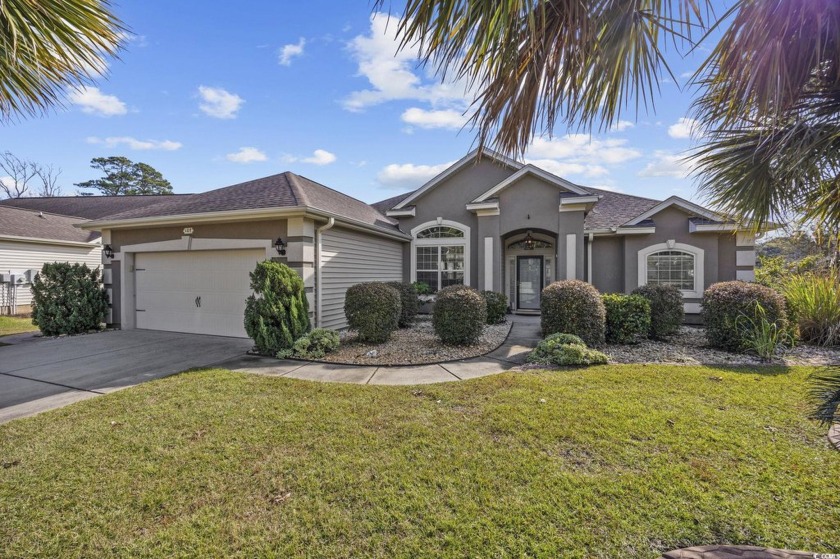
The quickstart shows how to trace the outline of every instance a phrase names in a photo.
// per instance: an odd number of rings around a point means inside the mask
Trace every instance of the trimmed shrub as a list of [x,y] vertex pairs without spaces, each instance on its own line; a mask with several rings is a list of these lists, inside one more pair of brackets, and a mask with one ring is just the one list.
[[345,296],[344,311],[350,328],[358,332],[358,341],[372,343],[381,343],[388,340],[392,332],[398,328],[402,308],[400,293],[396,288],[381,282],[370,282],[353,285],[348,289]]
[[290,356],[315,359],[323,358],[326,354],[338,348],[340,344],[340,338],[338,333],[332,330],[320,328],[316,328],[306,335],[300,338],[295,342],[291,351],[287,350],[278,353],[276,357],[283,358]]
[[758,284],[739,281],[715,283],[704,292],[701,315],[705,323],[707,340],[712,347],[736,352],[746,350],[756,335],[754,331],[759,305],[763,310],[763,318],[770,324],[775,324],[775,328],[782,331],[787,330],[786,305],[783,297],[773,289]]
[[487,319],[487,308],[485,300],[478,291],[470,287],[462,285],[453,285],[438,291],[434,308],[432,321],[434,330],[443,343],[454,345],[468,345],[476,343],[480,337]]
[[245,329],[249,337],[254,340],[256,348],[260,353],[274,355],[281,351],[291,349],[295,341],[307,333],[310,328],[307,299],[302,278],[293,270],[284,264],[268,261],[258,263],[254,271],[250,273],[251,289],[255,293],[247,298],[244,322]]
[[406,328],[412,325],[419,311],[420,305],[417,291],[414,284],[394,281],[386,284],[393,287],[399,292],[401,300],[401,311],[398,323],[399,328]]
[[92,270],[85,264],[55,263],[44,263],[40,272],[36,275],[31,288],[32,296],[32,321],[45,336],[77,334],[100,328],[105,319],[108,307],[108,296],[100,281],[100,272],[98,268]]
[[660,285],[653,284],[638,287],[631,293],[635,295],[639,295],[649,300],[651,320],[648,334],[650,338],[660,340],[677,333],[684,319],[684,309],[682,295],[679,289],[671,285]]
[[602,298],[606,313],[605,332],[606,342],[620,344],[631,344],[638,343],[641,338],[646,338],[651,327],[651,310],[649,301],[641,295],[605,294]]
[[500,324],[504,322],[507,313],[508,305],[508,298],[502,293],[491,291],[482,291],[481,294],[485,300],[487,311],[487,324]]
[[791,276],[783,282],[783,293],[786,299],[790,320],[798,326],[800,339],[805,343],[824,346],[840,346],[840,274],[833,272],[825,275],[808,274],[799,276]]
[[529,363],[551,366],[587,366],[607,363],[608,359],[606,355],[599,351],[587,348],[583,341],[579,337],[564,333],[557,333],[549,336],[540,342],[537,346],[526,358]]
[[542,332],[544,336],[556,333],[571,333],[580,337],[589,345],[600,345],[604,343],[605,337],[605,309],[599,293],[591,284],[578,280],[564,280],[555,282],[543,289],[541,297],[541,322]]

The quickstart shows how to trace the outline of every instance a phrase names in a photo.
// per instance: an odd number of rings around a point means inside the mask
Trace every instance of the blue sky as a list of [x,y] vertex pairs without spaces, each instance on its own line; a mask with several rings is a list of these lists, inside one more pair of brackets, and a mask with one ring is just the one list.
[[[72,92],[64,108],[2,127],[0,148],[26,159],[61,167],[63,194],[75,194],[75,183],[99,176],[88,164],[93,157],[120,155],[152,165],[171,181],[176,192],[199,192],[290,170],[372,203],[416,187],[473,148],[473,134],[469,129],[459,130],[467,100],[459,84],[440,84],[416,65],[411,53],[396,54],[393,30],[382,17],[372,19],[369,3],[324,1],[236,3],[192,0],[169,4],[165,10],[157,2],[123,2],[114,9],[133,31],[120,60],[110,61],[106,76],[84,91]],[[662,83],[655,114],[625,114],[619,127],[607,133],[581,137],[558,128],[553,139],[537,139],[526,158],[576,183],[657,198],[677,195],[700,201],[680,155],[692,145],[686,120],[692,94],[669,79]],[[707,50],[685,60],[671,47],[671,65],[679,83],[695,70]]]

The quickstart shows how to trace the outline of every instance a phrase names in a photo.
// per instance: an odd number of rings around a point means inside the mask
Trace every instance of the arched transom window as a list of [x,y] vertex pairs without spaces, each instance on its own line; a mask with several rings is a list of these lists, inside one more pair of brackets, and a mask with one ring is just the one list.
[[412,281],[427,283],[433,292],[452,285],[469,283],[469,227],[458,223],[442,220],[421,225],[411,231],[414,238],[412,250]]
[[694,254],[678,250],[664,250],[647,255],[647,284],[670,285],[684,291],[693,291],[695,287],[695,276],[696,260]]

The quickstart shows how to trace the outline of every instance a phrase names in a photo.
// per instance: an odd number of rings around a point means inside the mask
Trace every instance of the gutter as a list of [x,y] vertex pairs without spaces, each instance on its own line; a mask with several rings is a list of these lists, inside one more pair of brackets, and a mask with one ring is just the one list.
[[315,322],[317,327],[322,327],[322,302],[323,298],[322,285],[322,261],[321,257],[322,251],[322,233],[332,228],[335,224],[335,218],[330,216],[326,224],[315,229],[315,298],[316,296]]

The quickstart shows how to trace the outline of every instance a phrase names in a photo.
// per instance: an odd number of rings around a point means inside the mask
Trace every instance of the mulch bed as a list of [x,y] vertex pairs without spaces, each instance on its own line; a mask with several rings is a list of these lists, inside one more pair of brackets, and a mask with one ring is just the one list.
[[448,346],[441,343],[434,333],[430,317],[419,316],[412,327],[395,331],[387,342],[380,344],[368,344],[357,341],[357,334],[351,330],[342,335],[341,346],[318,361],[324,362],[367,365],[415,365],[457,360],[483,355],[499,347],[505,340],[512,326],[510,322],[486,326],[478,344],[470,346]]

